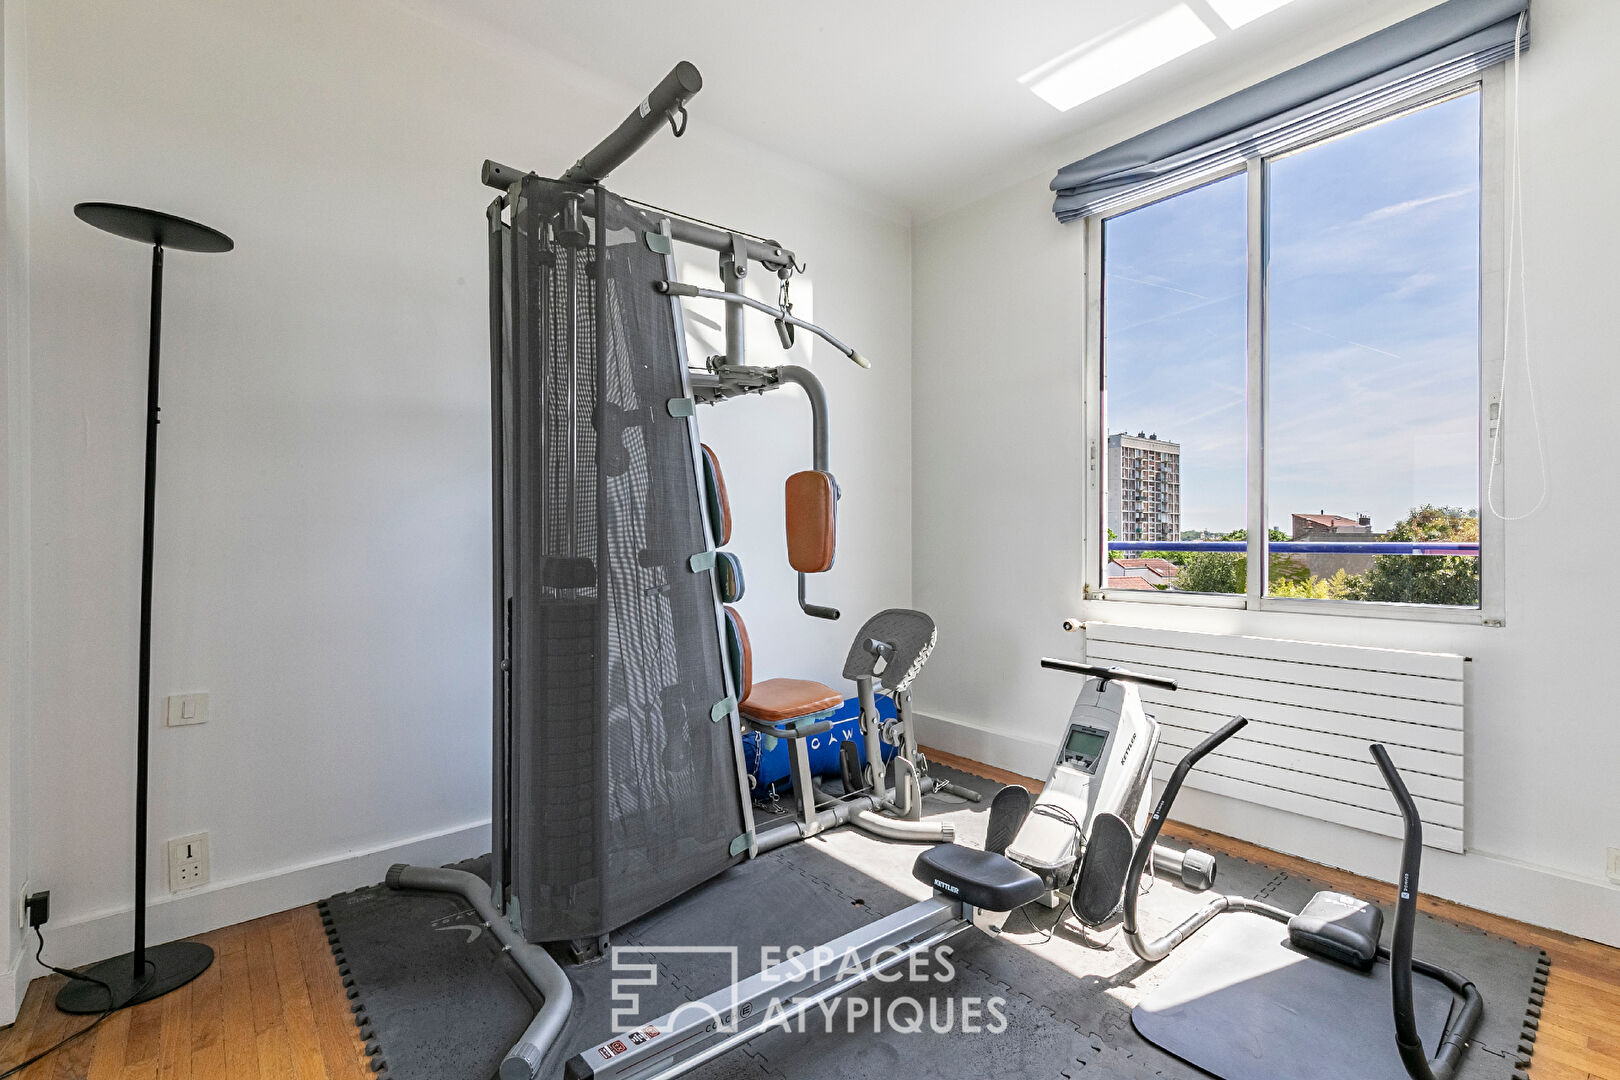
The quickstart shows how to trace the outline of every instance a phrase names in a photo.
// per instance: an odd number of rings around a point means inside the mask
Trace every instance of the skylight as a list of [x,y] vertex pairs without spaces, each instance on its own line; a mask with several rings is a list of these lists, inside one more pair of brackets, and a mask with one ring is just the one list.
[[1293,0],[1208,0],[1202,15],[1183,1],[1161,13],[1099,36],[1023,75],[1018,81],[1051,106],[1063,112],[1101,95],[1215,40],[1217,35],[1230,32],[1290,4]]
[[1211,7],[1228,26],[1235,29],[1288,4],[1293,0],[1207,0]]
[[[1215,39],[1215,33],[1183,2],[1160,14],[1137,23],[1121,31],[1096,40],[1023,76],[1019,81],[1039,97],[1063,112],[1128,82]],[[1279,0],[1220,0],[1214,7],[1255,8],[1268,4],[1280,6]]]

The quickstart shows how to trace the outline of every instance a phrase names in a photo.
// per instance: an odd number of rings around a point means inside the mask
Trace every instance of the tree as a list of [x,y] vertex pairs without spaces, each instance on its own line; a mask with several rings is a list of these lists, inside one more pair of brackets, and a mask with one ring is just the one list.
[[1143,559],[1162,559],[1179,567],[1184,566],[1189,558],[1194,557],[1197,553],[1181,551],[1154,551],[1150,550],[1138,553],[1132,557]]
[[[1247,555],[1235,552],[1194,552],[1185,554],[1174,587],[1179,591],[1201,592],[1242,593],[1246,591]],[[1305,588],[1311,580],[1308,571],[1303,564],[1287,555],[1272,554],[1270,558],[1269,576],[1274,594],[1279,585],[1294,588]],[[1229,541],[1246,541],[1247,529],[1239,529],[1225,535],[1222,539]],[[1271,528],[1267,535],[1272,542],[1285,541],[1289,538],[1279,529]]]
[[1243,593],[1246,589],[1246,555],[1234,552],[1189,552],[1173,585],[1177,591],[1225,593]]
[[[1479,558],[1467,556],[1379,555],[1366,575],[1357,580],[1348,599],[1458,606],[1476,606],[1480,599]],[[1387,533],[1389,541],[1479,542],[1479,511],[1426,504],[1415,509]]]
[[1355,599],[1355,591],[1363,587],[1362,579],[1348,574],[1345,570],[1341,569],[1330,578],[1309,577],[1304,583],[1296,580],[1272,581],[1269,595],[1277,597],[1323,599]]

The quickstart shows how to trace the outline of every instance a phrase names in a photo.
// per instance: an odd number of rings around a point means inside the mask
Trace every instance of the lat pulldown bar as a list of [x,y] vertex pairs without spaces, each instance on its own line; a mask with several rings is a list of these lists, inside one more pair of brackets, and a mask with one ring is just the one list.
[[751,308],[789,325],[803,328],[820,337],[862,368],[871,368],[870,361],[855,350],[817,325],[793,316],[791,312],[740,293],[712,290],[674,281],[661,281],[653,283],[655,291],[672,296],[709,299]]

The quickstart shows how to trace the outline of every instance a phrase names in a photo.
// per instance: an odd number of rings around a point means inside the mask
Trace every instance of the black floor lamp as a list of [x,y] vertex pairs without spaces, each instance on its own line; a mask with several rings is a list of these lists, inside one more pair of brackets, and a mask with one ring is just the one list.
[[234,246],[231,239],[214,229],[166,213],[113,203],[87,202],[76,205],[75,214],[85,222],[116,235],[153,246],[151,289],[145,459],[145,482],[137,718],[134,943],[132,952],[97,963],[81,973],[92,981],[71,981],[57,994],[56,1007],[66,1013],[91,1014],[155,998],[188,983],[211,965],[214,953],[207,945],[185,941],[146,947],[147,820],[152,588],[157,436],[159,417],[159,367],[163,264],[165,249],[199,252],[227,252]]

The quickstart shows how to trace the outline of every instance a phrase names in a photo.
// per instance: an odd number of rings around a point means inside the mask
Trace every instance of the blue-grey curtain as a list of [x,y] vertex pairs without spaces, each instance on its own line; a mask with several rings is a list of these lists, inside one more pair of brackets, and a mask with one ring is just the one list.
[[1106,210],[1152,192],[1224,170],[1243,160],[1288,149],[1342,124],[1506,60],[1528,43],[1528,0],[1449,0],[1429,10],[1225,98],[1061,168],[1052,182],[1057,217],[1063,222]]

